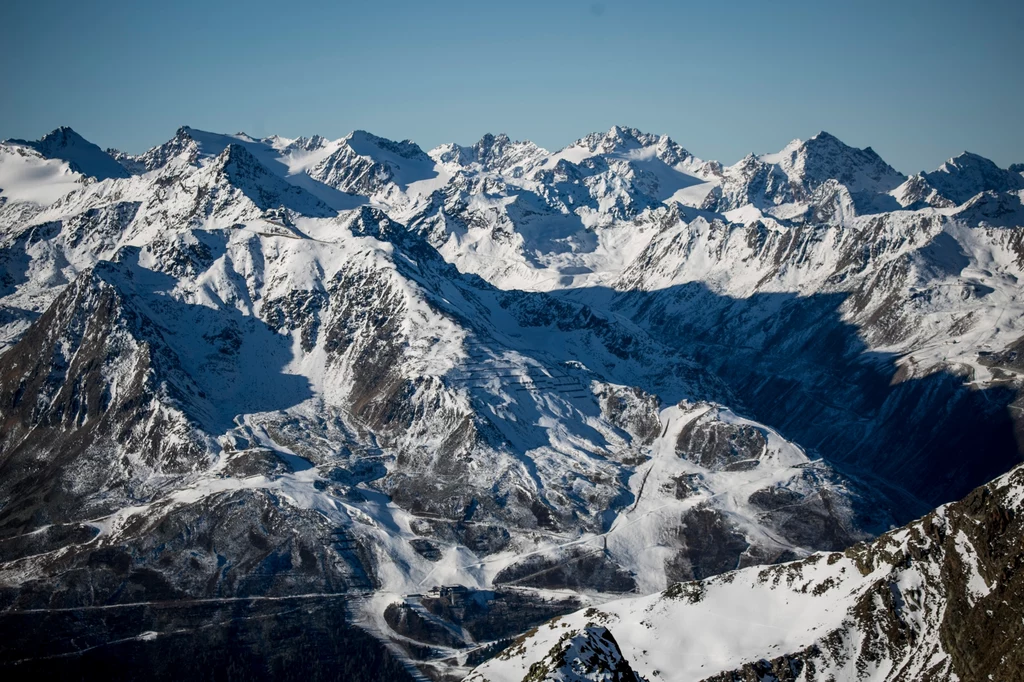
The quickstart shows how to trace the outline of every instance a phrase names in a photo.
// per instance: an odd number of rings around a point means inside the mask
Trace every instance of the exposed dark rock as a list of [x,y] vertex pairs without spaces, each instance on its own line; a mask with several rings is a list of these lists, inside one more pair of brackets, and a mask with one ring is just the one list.
[[[106,503],[113,505],[130,494],[135,470],[145,468],[180,475],[207,463],[209,445],[194,429],[194,424],[175,406],[189,403],[200,390],[181,369],[173,352],[166,346],[154,323],[132,306],[118,287],[105,280],[116,266],[98,266],[66,289],[13,348],[6,352],[0,372],[0,404],[5,405],[0,436],[0,498],[16,502],[0,510],[0,526],[9,533],[26,532],[43,524],[70,520],[83,510],[89,496],[105,490],[113,493]],[[154,413],[154,402],[163,399],[172,409]],[[108,449],[118,444],[122,456],[111,460]],[[116,392],[111,386],[114,375],[123,377]]]
[[375,681],[416,679],[379,640],[350,624],[343,599],[298,598],[293,600],[204,603],[165,603],[103,610],[35,613],[6,612],[0,616],[0,672],[6,680],[64,679],[121,682],[209,680],[269,681],[282,679]]
[[751,502],[762,506],[766,503],[774,508],[768,510],[761,518],[766,521],[784,538],[796,546],[817,548],[826,551],[835,551],[843,549],[857,540],[856,534],[848,527],[848,522],[844,520],[844,510],[837,508],[833,493],[821,488],[815,495],[799,499],[787,504],[779,504],[780,500],[792,497],[785,495],[772,494],[771,501],[759,497],[760,504],[754,502],[752,494]]
[[431,613],[466,630],[477,642],[502,640],[525,631],[553,617],[576,610],[581,606],[579,600],[574,598],[548,599],[523,591],[511,589],[500,589],[493,591],[476,591],[447,588],[442,588],[435,593],[428,594],[420,599],[421,604]]
[[768,511],[773,511],[796,504],[802,500],[804,496],[799,493],[784,488],[772,487],[756,491],[749,496],[748,501],[759,508]]
[[612,423],[631,434],[635,435],[639,442],[644,445],[651,443],[660,435],[661,425],[659,414],[658,398],[636,387],[627,389],[613,389],[608,392],[602,406],[604,412]]
[[441,559],[442,553],[435,543],[425,539],[418,539],[410,540],[410,543],[418,554],[431,561],[437,561]]
[[570,631],[565,633],[543,658],[532,665],[524,678],[524,682],[540,682],[553,679],[564,680],[568,682],[583,682],[587,680],[599,679],[611,682],[640,682],[640,678],[636,675],[623,655],[612,633],[604,626],[589,624],[581,631]]
[[686,425],[678,436],[676,450],[679,455],[711,470],[743,470],[757,466],[758,461],[767,448],[767,441],[761,430],[749,425],[711,421],[701,417]]
[[249,449],[232,455],[225,466],[224,471],[226,475],[241,478],[260,475],[269,477],[286,473],[290,471],[288,464],[271,451],[263,449]]
[[672,484],[666,484],[665,491],[673,494],[676,499],[684,499],[698,492],[701,486],[701,481],[704,477],[700,474],[685,474],[671,478]]
[[719,511],[706,506],[701,506],[687,512],[682,519],[682,524],[677,532],[677,538],[682,547],[673,558],[666,563],[665,572],[671,581],[699,579],[725,572],[742,566],[741,559],[750,545],[746,539]]
[[552,557],[533,555],[499,571],[494,580],[495,585],[516,585],[551,589],[568,588],[596,590],[604,592],[628,592],[635,589],[635,582],[632,576],[614,563],[603,550],[571,548],[563,555]]
[[390,628],[395,632],[401,635],[426,644],[439,646],[460,648],[465,646],[465,642],[454,632],[452,628],[425,614],[419,612],[410,605],[403,603],[392,603],[384,610],[384,618]]

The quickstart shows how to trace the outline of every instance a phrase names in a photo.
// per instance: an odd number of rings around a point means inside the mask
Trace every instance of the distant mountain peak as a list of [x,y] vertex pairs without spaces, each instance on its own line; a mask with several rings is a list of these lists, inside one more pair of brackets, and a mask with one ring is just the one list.
[[355,130],[344,138],[347,145],[359,155],[375,158],[375,149],[387,151],[407,159],[422,159],[428,155],[414,142],[407,139],[399,142],[378,136],[364,130]]
[[194,163],[199,155],[199,142],[195,139],[193,129],[188,126],[181,126],[176,131],[173,137],[165,143],[152,148],[140,156],[134,159],[135,164],[143,171],[151,171],[164,166],[172,159],[186,153],[189,155],[190,163]]
[[991,165],[995,166],[996,164],[986,157],[976,153],[965,150],[958,155],[949,159],[947,163],[955,165],[961,165],[971,163],[978,163],[986,165]]
[[45,158],[65,161],[73,171],[102,180],[112,178],[121,178],[128,177],[128,171],[109,154],[96,145],[90,142],[68,126],[62,126],[44,135],[39,141],[11,140],[9,142],[25,146],[35,150]]
[[624,139],[637,139],[645,135],[640,130],[632,127],[617,125],[618,124],[611,126],[611,127],[605,137]]
[[511,142],[508,136],[502,132],[497,135],[489,133],[485,133],[477,143],[473,147],[475,160],[482,162],[489,157],[500,156],[503,151]]
[[46,134],[40,140],[41,143],[48,143],[56,145],[67,146],[75,144],[88,142],[84,138],[69,126],[61,126]]
[[909,177],[904,183],[891,192],[901,206],[908,208],[918,208],[929,206],[941,208],[954,206],[953,202],[937,191],[928,181],[922,172]]
[[475,160],[486,166],[499,167],[505,166],[510,160],[514,162],[517,158],[529,155],[543,154],[546,152],[530,141],[514,141],[505,133],[494,134],[486,133],[474,147]]
[[794,141],[778,154],[761,158],[777,162],[792,181],[808,190],[812,190],[830,179],[838,180],[852,192],[862,192],[867,191],[881,193],[889,192],[904,182],[907,178],[890,166],[870,147],[861,149],[848,145],[835,136],[825,131],[821,131],[804,142]]
[[487,132],[478,141],[470,146],[463,146],[453,143],[448,143],[440,145],[429,152],[430,157],[439,163],[466,168],[476,164],[489,171],[521,173],[530,168],[547,156],[548,152],[530,141],[513,140],[507,133],[493,133]]
[[1024,189],[1024,177],[1010,170],[1003,169],[989,159],[978,154],[966,151],[948,160],[933,172],[924,174],[930,184],[942,194],[958,204],[963,204],[981,192],[988,191],[1006,192]]
[[324,137],[317,134],[307,137],[304,136],[297,138],[290,143],[287,147],[301,149],[307,151],[313,151],[322,148],[327,145],[329,141]]
[[495,148],[501,148],[512,142],[507,134],[503,133],[494,134],[490,133],[485,133],[478,142],[474,145],[474,149],[478,150],[478,153],[486,153]]
[[986,173],[998,174],[1004,172],[1009,169],[1002,169],[993,161],[986,157],[976,153],[968,151],[964,151],[958,155],[949,159],[940,166],[935,172],[957,173],[958,172],[972,172],[976,171]]
[[855,154],[859,152],[877,157],[878,155],[869,147],[863,149],[857,148],[847,144],[836,136],[826,131],[820,131],[800,145],[803,149],[829,151],[838,153]]
[[585,147],[595,153],[612,153],[656,145],[660,142],[664,142],[674,145],[675,143],[668,137],[645,133],[636,128],[618,125],[613,125],[606,133],[596,132],[582,138],[572,145]]
[[220,165],[225,166],[232,164],[247,164],[260,165],[257,160],[243,145],[233,143],[227,145],[217,158]]
[[480,140],[477,144],[492,144],[496,141],[509,141],[510,139],[506,133],[502,133],[494,134],[489,132],[484,134],[483,134]]
[[821,130],[809,139],[809,141],[814,140],[824,141],[828,141],[845,145],[839,138],[832,134],[824,130]]

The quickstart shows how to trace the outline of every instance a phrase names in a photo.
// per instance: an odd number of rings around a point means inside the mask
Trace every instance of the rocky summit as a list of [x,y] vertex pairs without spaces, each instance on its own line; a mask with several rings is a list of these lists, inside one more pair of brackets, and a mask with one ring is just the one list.
[[749,680],[1020,680],[1024,473],[1024,172],[965,152],[932,171],[905,177],[871,149],[854,149],[826,132],[729,166],[697,158],[674,140],[619,125],[553,152],[500,134],[429,150],[359,131],[337,140],[216,134],[182,126],[169,141],[138,156],[100,148],[66,127],[33,141],[0,142],[0,669],[3,679],[275,679],[560,681]]

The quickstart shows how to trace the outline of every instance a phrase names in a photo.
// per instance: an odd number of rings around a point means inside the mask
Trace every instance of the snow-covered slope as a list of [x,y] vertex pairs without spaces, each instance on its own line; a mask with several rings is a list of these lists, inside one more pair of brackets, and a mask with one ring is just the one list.
[[46,158],[31,148],[15,144],[5,143],[0,146],[0,197],[5,203],[16,202],[24,202],[36,205],[49,205],[64,195],[78,188],[84,180],[82,175],[72,170],[66,162]]
[[596,667],[591,651],[596,636],[615,649],[598,657],[647,680],[922,680],[1018,680],[1022,665],[1020,641],[1024,633],[1019,607],[1024,581],[1021,546],[1024,491],[1024,468],[1019,467],[960,501],[943,507],[905,527],[841,553],[821,553],[797,562],[765,568],[747,568],[702,581],[676,584],[660,594],[616,601],[561,617],[537,628],[466,678],[475,682],[519,682],[525,680],[605,680],[608,666]]
[[8,140],[3,144],[22,146],[35,150],[44,158],[64,161],[69,164],[70,170],[99,180],[127,177],[128,173],[112,156],[84,138],[69,127],[61,127],[42,137],[39,141]]

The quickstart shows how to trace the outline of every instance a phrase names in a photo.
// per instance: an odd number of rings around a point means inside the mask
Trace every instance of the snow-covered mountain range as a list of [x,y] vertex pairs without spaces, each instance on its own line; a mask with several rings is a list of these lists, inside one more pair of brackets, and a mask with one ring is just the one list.
[[[343,596],[349,621],[387,644],[386,656],[436,678],[462,675],[539,622],[628,593],[656,594],[681,580],[705,580],[737,568],[813,558],[879,535],[1008,471],[1021,460],[1024,239],[1024,174],[965,152],[932,172],[905,177],[869,149],[852,149],[827,132],[730,166],[698,159],[670,139],[616,126],[553,152],[500,135],[429,150],[359,131],[339,140],[222,135],[186,128],[139,157],[100,148],[64,127],[35,142],[0,143],[0,597],[8,628],[35,613],[86,613],[99,608],[144,609],[146,623],[101,627],[88,647],[62,622],[37,652],[77,660],[112,641],[159,651],[170,625],[149,609],[154,602],[228,604]],[[573,645],[611,655],[601,624]],[[0,664],[17,667],[37,658],[9,653]]]

